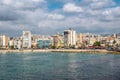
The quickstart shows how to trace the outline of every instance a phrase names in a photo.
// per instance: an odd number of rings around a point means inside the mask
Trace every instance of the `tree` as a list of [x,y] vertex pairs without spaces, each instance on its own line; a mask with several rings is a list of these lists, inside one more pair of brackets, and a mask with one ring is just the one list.
[[10,46],[10,49],[14,49],[14,46]]
[[97,42],[94,42],[93,46],[101,46],[101,43],[99,41],[95,41]]
[[113,43],[114,44],[117,42],[114,40]]

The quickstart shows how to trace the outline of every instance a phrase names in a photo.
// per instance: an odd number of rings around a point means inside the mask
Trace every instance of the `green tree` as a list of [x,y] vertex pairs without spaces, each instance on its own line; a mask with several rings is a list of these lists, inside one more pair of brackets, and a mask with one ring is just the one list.
[[10,49],[14,49],[14,46],[10,46]]
[[54,46],[51,46],[51,49],[56,49],[58,47]]
[[94,42],[93,46],[101,46],[101,43],[99,41],[95,41],[97,42]]
[[113,43],[114,44],[117,42],[114,40]]

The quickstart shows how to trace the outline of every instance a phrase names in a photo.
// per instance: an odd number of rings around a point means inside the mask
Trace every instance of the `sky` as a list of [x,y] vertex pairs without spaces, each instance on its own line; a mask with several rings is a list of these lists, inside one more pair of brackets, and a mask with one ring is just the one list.
[[87,32],[94,33],[100,33],[98,34],[105,33],[119,33],[120,31],[120,0],[0,0],[0,34],[5,34],[9,36],[15,36],[22,35],[22,31],[25,30],[29,30],[34,34],[50,35],[55,34],[59,32],[61,33],[65,30],[71,28],[75,30],[76,30],[77,33],[83,33]]

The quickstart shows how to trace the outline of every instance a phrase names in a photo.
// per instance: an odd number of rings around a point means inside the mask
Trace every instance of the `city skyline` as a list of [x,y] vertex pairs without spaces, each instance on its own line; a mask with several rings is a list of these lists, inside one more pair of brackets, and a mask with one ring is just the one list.
[[2,1],[0,0],[0,34],[5,34],[9,36],[16,36],[21,35],[22,31],[25,30],[29,30],[33,33],[37,34],[52,35],[57,33],[58,32],[62,33],[65,30],[69,28],[72,28],[78,32],[83,33],[87,32],[94,33],[119,33],[120,27],[120,1],[118,0],[63,0],[65,1],[59,0],[51,0],[53,1],[47,0],[4,0]]

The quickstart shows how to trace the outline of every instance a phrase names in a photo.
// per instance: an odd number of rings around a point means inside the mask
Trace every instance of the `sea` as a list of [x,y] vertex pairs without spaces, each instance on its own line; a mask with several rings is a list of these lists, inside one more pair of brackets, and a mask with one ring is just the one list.
[[55,52],[31,52],[29,53],[0,53],[0,80],[120,80],[120,56],[119,54],[93,53],[73,53]]

